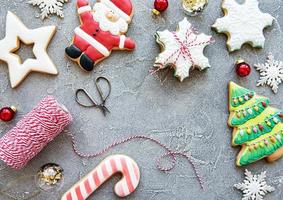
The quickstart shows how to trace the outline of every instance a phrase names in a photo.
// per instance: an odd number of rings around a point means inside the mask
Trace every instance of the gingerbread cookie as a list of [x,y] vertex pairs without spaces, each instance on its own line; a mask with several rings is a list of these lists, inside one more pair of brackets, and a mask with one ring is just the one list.
[[188,18],[184,18],[184,20],[180,22],[176,32],[170,32],[167,30],[160,32],[159,30],[156,34],[156,39],[157,43],[161,46],[161,53],[157,56],[155,61],[154,66],[158,70],[163,69],[170,66],[170,67],[174,68],[175,72],[174,74],[181,82],[187,77],[189,77],[189,72],[191,68],[197,68],[201,70],[211,67],[210,66],[208,59],[203,55],[203,51],[205,47],[213,42],[212,37],[204,34],[198,34],[187,19]]
[[131,21],[133,14],[133,10],[131,0],[101,0],[97,2],[92,10],[87,0],[77,0],[78,13],[80,17],[81,25],[75,29],[75,35],[71,44],[65,51],[68,57],[77,62],[81,68],[87,71],[93,70],[95,64],[110,56],[112,50],[133,50],[135,47],[135,43],[132,39],[128,38],[124,35],[128,29],[128,25]]
[[242,149],[238,155],[236,165],[241,166],[249,164],[259,160],[265,158],[270,162],[277,160],[283,155],[283,111],[269,106],[269,99],[258,95],[254,92],[244,88],[230,81],[229,88],[229,106],[230,116],[228,121],[228,125],[234,128],[233,133],[232,145],[235,146],[241,145]]
[[252,47],[256,47],[263,48],[264,46],[265,38],[263,34],[263,29],[268,26],[271,26],[274,19],[271,15],[266,13],[262,13],[257,5],[259,4],[257,0],[247,0],[242,4],[237,3],[235,0],[223,0],[222,6],[225,16],[222,18],[217,19],[215,23],[212,27],[216,29],[220,33],[224,33],[228,36],[227,45],[230,52],[241,49],[242,45],[246,43],[250,44]]
[[61,200],[84,200],[86,199],[105,182],[109,179],[114,175],[118,173],[122,173],[122,179],[115,185],[114,190],[116,195],[120,197],[125,197],[129,195],[134,192],[137,187],[139,183],[140,177],[140,172],[139,168],[137,164],[134,160],[127,156],[123,155],[113,155],[108,157],[104,160],[94,169],[86,176],[83,178],[70,189],[62,196]]
[[[29,29],[20,21],[18,17],[11,12],[8,12],[6,22],[6,35],[4,39],[0,41],[0,60],[5,61],[8,65],[9,71],[9,75],[12,88],[17,87],[25,78],[31,71],[57,75],[58,73],[57,69],[48,55],[46,51],[49,43],[56,31],[56,26],[48,26],[35,29]],[[20,57],[14,53],[20,48],[20,41],[26,44],[33,44],[33,52],[36,58],[32,59],[28,59],[22,63]]]

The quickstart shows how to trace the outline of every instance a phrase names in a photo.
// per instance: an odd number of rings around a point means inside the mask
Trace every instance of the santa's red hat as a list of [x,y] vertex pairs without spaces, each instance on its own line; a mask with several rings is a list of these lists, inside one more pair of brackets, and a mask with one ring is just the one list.
[[122,18],[128,22],[132,21],[131,20],[131,16],[133,11],[133,9],[132,5],[131,0],[100,0],[101,4],[102,3],[114,11]]

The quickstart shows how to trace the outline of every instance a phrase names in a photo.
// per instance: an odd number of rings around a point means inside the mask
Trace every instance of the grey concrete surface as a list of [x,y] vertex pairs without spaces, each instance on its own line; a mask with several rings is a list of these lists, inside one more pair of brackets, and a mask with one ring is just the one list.
[[[153,77],[148,72],[160,50],[153,37],[157,29],[175,30],[178,21],[186,17],[182,10],[180,0],[170,0],[169,9],[160,18],[154,19],[151,14],[153,0],[143,1],[133,0],[135,8],[135,16],[127,34],[137,42],[137,49],[133,52],[113,52],[111,56],[100,64],[90,73],[83,72],[77,65],[66,58],[63,50],[69,43],[73,34],[73,30],[79,23],[75,7],[75,0],[64,5],[65,19],[60,19],[54,16],[41,22],[38,8],[30,6],[26,0],[1,0],[0,11],[0,38],[4,38],[6,14],[8,10],[16,13],[29,28],[36,28],[45,25],[56,25],[58,30],[48,49],[49,54],[57,66],[60,73],[57,77],[33,73],[16,89],[10,89],[7,66],[4,62],[0,62],[0,105],[16,105],[19,111],[15,119],[10,123],[0,123],[1,136],[15,125],[18,120],[46,95],[52,95],[70,109],[75,121],[65,131],[74,133],[79,149],[84,152],[95,152],[116,140],[135,134],[146,134],[162,141],[172,148],[190,153],[194,159],[204,181],[204,190],[200,188],[191,166],[185,159],[179,158],[175,169],[167,173],[160,172],[155,166],[155,160],[164,152],[159,146],[147,141],[134,141],[116,148],[103,155],[93,159],[81,159],[73,153],[69,135],[65,132],[59,136],[22,170],[14,171],[2,165],[0,176],[1,188],[5,188],[11,180],[17,180],[7,192],[19,197],[26,197],[36,189],[33,176],[42,165],[51,162],[59,163],[64,169],[64,182],[61,186],[47,192],[43,191],[32,199],[39,200],[56,200],[77,181],[108,155],[118,153],[127,154],[136,160],[141,170],[141,180],[136,192],[125,199],[180,200],[218,200],[241,199],[241,192],[233,188],[234,183],[242,182],[245,168],[257,173],[266,170],[268,183],[276,188],[275,192],[267,195],[265,199],[274,200],[283,199],[283,158],[272,164],[261,161],[246,167],[239,168],[235,166],[235,158],[239,150],[230,146],[232,130],[227,127],[228,112],[227,107],[227,83],[232,80],[270,98],[273,105],[279,108],[283,108],[283,85],[280,86],[278,94],[274,95],[269,87],[255,87],[259,75],[254,69],[248,78],[238,78],[233,70],[233,63],[239,55],[252,65],[264,61],[268,52],[272,52],[277,59],[283,60],[282,48],[283,36],[283,4],[282,0],[260,0],[262,10],[271,13],[276,19],[273,26],[265,30],[266,46],[262,51],[245,46],[241,51],[229,54],[225,47],[226,37],[211,30],[211,26],[217,18],[223,16],[220,6],[221,0],[209,0],[209,5],[201,16],[189,17],[189,21],[202,32],[213,35],[216,42],[205,49],[205,55],[209,58],[212,68],[204,72],[193,71],[190,78],[180,83],[170,74],[162,85],[157,77]],[[106,105],[112,113],[106,117],[96,108],[84,109],[74,102],[75,89],[82,87],[88,89],[93,95],[97,95],[92,80],[99,75],[107,76],[112,82],[112,93]],[[119,175],[106,183],[88,199],[118,199],[113,192],[113,187]],[[32,55],[29,48],[24,48],[18,53],[25,58]],[[0,200],[10,199],[1,194]]]

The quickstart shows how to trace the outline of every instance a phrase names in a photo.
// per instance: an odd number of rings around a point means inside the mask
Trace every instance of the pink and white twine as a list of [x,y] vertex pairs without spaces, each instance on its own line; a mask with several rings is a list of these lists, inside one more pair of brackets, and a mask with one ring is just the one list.
[[[21,169],[34,157],[50,142],[59,134],[60,134],[67,125],[72,121],[72,117],[65,107],[60,104],[51,96],[47,96],[30,112],[26,115],[17,123],[15,127],[5,134],[0,140],[0,159],[4,161],[9,166],[15,169]],[[203,189],[203,181],[190,155],[183,152],[175,151],[158,140],[146,135],[134,135],[118,141],[116,141],[100,151],[92,154],[85,154],[80,152],[77,147],[73,134],[69,134],[71,135],[74,152],[79,156],[83,158],[93,158],[101,155],[113,148],[119,145],[135,140],[145,140],[153,142],[165,150],[166,152],[157,159],[157,168],[163,172],[167,172],[173,169],[176,164],[178,156],[185,158],[192,166],[200,185]],[[163,167],[161,161],[167,157],[171,158],[171,163],[168,167]]]
[[60,105],[53,97],[49,96],[40,101],[40,103],[30,112],[26,115],[17,123],[15,127],[5,134],[0,140],[0,159],[4,161],[7,165],[15,169],[21,169],[35,156],[65,128],[72,120],[71,114],[67,110],[64,106]]

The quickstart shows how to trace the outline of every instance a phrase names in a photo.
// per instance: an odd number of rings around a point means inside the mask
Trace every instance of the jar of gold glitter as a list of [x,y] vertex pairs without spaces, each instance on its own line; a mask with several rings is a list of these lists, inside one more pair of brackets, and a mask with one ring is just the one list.
[[208,0],[182,0],[182,5],[184,10],[187,15],[191,16],[195,16],[201,13],[204,9],[208,3]]

